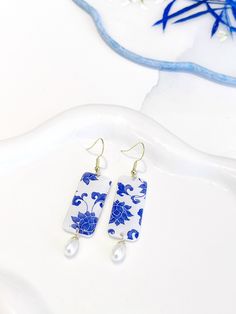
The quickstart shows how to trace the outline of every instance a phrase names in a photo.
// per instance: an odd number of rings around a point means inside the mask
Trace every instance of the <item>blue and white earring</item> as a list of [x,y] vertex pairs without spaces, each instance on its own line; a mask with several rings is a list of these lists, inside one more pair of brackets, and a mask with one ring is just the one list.
[[76,255],[79,249],[79,236],[87,237],[91,237],[95,231],[98,221],[100,216],[112,182],[109,178],[100,175],[100,159],[104,152],[104,142],[102,138],[99,138],[87,150],[92,149],[100,140],[102,145],[101,153],[97,156],[96,160],[95,173],[89,172],[85,172],[82,176],[77,189],[73,198],[67,214],[64,221],[63,228],[65,231],[73,234],[73,236],[66,245],[64,253],[66,257],[70,258]]
[[121,262],[125,259],[126,253],[126,241],[133,242],[139,238],[145,202],[147,190],[147,182],[137,176],[137,166],[138,162],[142,160],[145,152],[145,145],[141,142],[139,142],[127,150],[123,150],[120,152],[127,152],[139,145],[143,146],[142,147],[142,153],[140,158],[135,161],[131,172],[131,176],[121,176],[118,181],[117,186],[117,190],[114,201],[109,222],[108,229],[108,234],[113,238],[118,239],[118,242],[115,246],[112,251],[112,260],[116,263]]

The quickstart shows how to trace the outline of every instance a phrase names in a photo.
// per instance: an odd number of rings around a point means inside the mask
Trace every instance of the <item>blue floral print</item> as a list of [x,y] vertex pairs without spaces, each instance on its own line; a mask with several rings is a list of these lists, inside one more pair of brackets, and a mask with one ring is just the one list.
[[85,202],[83,203],[87,206],[85,207],[89,207],[87,205],[87,203],[84,199],[84,198],[89,196],[88,195],[87,193],[82,193],[82,194],[81,196],[77,195],[74,196],[72,201],[72,205],[77,206],[78,206],[82,203],[80,202]]
[[84,173],[81,179],[81,181],[82,181],[87,185],[89,185],[90,181],[94,181],[99,179],[98,178],[96,174],[88,172],[87,172],[85,173]]
[[108,194],[103,193],[93,192],[91,195],[92,199],[95,200],[93,207],[98,203],[99,203],[99,204],[102,209],[107,195]]
[[137,239],[139,235],[139,232],[137,230],[133,229],[127,232],[127,236],[129,240],[134,240],[136,238]]
[[90,211],[89,212],[88,204],[84,198],[89,196],[88,195],[87,193],[83,193],[81,196],[77,195],[75,195],[72,201],[72,205],[77,206],[81,206],[79,205],[83,202],[84,203],[86,207],[86,211],[85,213],[79,212],[77,217],[73,216],[71,218],[74,223],[70,226],[75,230],[79,230],[79,233],[87,235],[91,235],[94,231],[95,230],[98,219],[93,211],[94,208],[96,204],[100,204],[99,205],[102,209],[107,195],[106,193],[93,192],[91,193],[91,197],[94,201],[95,200],[93,205]]
[[79,216],[73,216],[71,217],[73,222],[75,222],[70,226],[77,231],[77,229],[80,234],[91,235],[95,231],[96,225],[98,221],[98,218],[96,217],[94,212],[85,211],[87,212],[83,213],[79,212],[78,215]]
[[114,223],[118,226],[120,224],[125,224],[125,221],[129,221],[130,220],[129,218],[133,216],[129,210],[131,209],[131,206],[125,204],[125,202],[119,202],[117,199],[113,204],[112,211],[109,223]]
[[139,225],[143,224],[142,223],[143,209],[142,207],[140,210],[139,208],[138,215],[140,216],[139,221]]
[[[98,204],[102,209],[107,195],[106,193],[92,192],[91,195],[87,193],[82,193],[80,197],[80,195],[76,195],[74,196],[72,201],[72,205],[76,206],[80,206],[83,203],[85,206],[85,213],[79,211],[77,216],[71,216],[71,219],[73,223],[71,226],[73,229],[78,230],[80,234],[89,235],[91,235],[95,230],[98,219],[93,211],[95,206]],[[80,181],[84,181],[85,184],[89,184],[90,180],[96,180],[94,175],[90,173],[85,173]],[[91,199],[95,200],[91,208],[89,208],[88,203],[85,199],[89,196],[90,196],[90,200]],[[78,193],[78,191],[75,192]]]
[[134,204],[136,204],[140,203],[140,198],[144,198],[144,199],[146,198],[147,188],[147,182],[145,181],[141,181],[143,180],[139,179],[141,183],[139,186],[140,190],[141,188],[140,194],[142,195],[135,195],[131,196],[131,200],[132,200]]
[[141,183],[139,187],[141,189],[140,194],[142,195],[130,195],[130,191],[131,193],[134,189],[130,184],[124,185],[123,183],[119,182],[118,183],[118,187],[117,194],[123,197],[124,195],[128,195],[131,196],[131,199],[134,204],[136,204],[140,203],[140,198],[146,198],[147,186],[147,182],[140,179],[139,179]]
[[121,238],[128,241],[137,241],[141,227],[142,222],[143,212],[147,190],[147,182],[142,180],[141,178],[135,178],[124,176],[122,176],[117,184],[117,193],[113,205],[109,222],[108,233],[111,237],[120,239]]
[[75,234],[77,232],[84,236],[91,236],[94,232],[103,208],[108,193],[110,189],[111,183],[110,179],[104,176],[99,176],[94,173],[88,172],[84,172],[82,175],[76,191],[73,197],[63,224],[63,228],[68,232]]
[[118,183],[118,187],[117,194],[121,196],[124,196],[124,194],[127,195],[129,195],[128,191],[133,191],[133,187],[129,184],[125,185],[123,183],[119,182]]
[[141,189],[140,193],[146,195],[147,191],[147,182],[145,181],[140,180],[142,179],[138,179],[143,183],[138,187]]

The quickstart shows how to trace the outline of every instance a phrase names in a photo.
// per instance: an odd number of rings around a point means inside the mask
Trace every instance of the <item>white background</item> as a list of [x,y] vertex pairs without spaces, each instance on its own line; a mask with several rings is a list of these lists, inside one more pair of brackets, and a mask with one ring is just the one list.
[[[80,135],[77,143],[62,143],[48,154],[39,153],[37,158],[29,163],[31,157],[26,153],[24,165],[11,169],[14,159],[1,163],[1,172],[7,168],[11,170],[0,176],[1,203],[0,216],[0,245],[1,249],[0,272],[7,271],[23,278],[35,288],[48,306],[52,314],[99,313],[160,314],[232,314],[236,312],[235,291],[235,218],[235,183],[233,177],[230,187],[219,182],[174,175],[157,166],[159,157],[148,150],[145,159],[147,170],[142,174],[149,182],[150,192],[144,217],[142,237],[134,246],[129,245],[127,260],[124,264],[117,267],[110,262],[109,255],[114,242],[106,236],[106,229],[112,197],[106,207],[94,239],[82,242],[80,255],[73,261],[64,260],[63,247],[68,238],[60,227],[81,173],[94,167],[94,156],[89,156],[84,149],[100,132],[100,128]],[[2,140],[26,132],[59,113],[76,106],[89,103],[103,103],[120,105],[135,109],[140,109],[192,145],[207,152],[236,157],[236,130],[235,89],[216,85],[186,74],[161,73],[158,86],[158,73],[131,63],[123,59],[107,47],[98,35],[91,18],[68,0],[32,2],[28,0],[14,1],[0,1],[0,38],[1,42],[0,59],[0,136]],[[129,172],[133,160],[120,155],[118,150],[132,144],[141,133],[125,135],[127,120],[119,129],[111,132],[108,137],[106,155],[108,166],[105,172],[114,179]],[[27,314],[28,299],[22,294],[22,306],[16,308],[16,293],[4,284],[0,287],[0,310],[5,314]],[[36,314],[38,306],[37,301],[29,310],[29,314]],[[1,299],[4,289],[9,289],[10,296]],[[21,152],[21,138],[17,143]],[[0,149],[6,144],[2,141]],[[98,117],[103,114],[98,110]],[[60,132],[63,138],[63,128]]]

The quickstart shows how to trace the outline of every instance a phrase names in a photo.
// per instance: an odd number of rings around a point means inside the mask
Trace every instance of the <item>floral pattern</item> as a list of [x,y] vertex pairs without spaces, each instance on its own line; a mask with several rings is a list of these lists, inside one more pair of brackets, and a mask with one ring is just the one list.
[[81,181],[82,181],[87,185],[89,185],[90,181],[94,181],[99,179],[98,178],[96,174],[88,172],[87,172],[85,173],[84,173],[81,179]]
[[139,219],[139,225],[143,224],[142,223],[143,209],[144,208],[140,208],[137,214],[138,214],[140,218]]
[[83,198],[88,197],[88,193],[82,193],[81,197],[80,195],[75,195],[72,201],[72,205],[78,206],[83,202],[86,207],[86,211],[87,212],[83,213],[79,211],[77,216],[71,216],[72,222],[74,223],[70,226],[81,234],[90,235],[95,231],[95,230],[98,219],[93,211],[93,210],[97,203],[102,209],[107,195],[106,193],[92,192],[91,195],[91,199],[95,201],[94,202],[90,211],[89,212],[89,207],[87,201]]
[[131,196],[131,199],[134,204],[136,204],[140,203],[140,198],[145,198],[146,196],[147,186],[147,182],[143,181],[139,178],[138,180],[141,182],[141,186],[140,184],[139,187],[141,190],[139,195],[131,195],[130,192],[131,192],[135,189],[129,184],[124,185],[123,183],[119,182],[118,183],[118,187],[117,194],[121,196],[127,195]]
[[98,218],[96,217],[94,212],[92,212],[86,211],[84,214],[80,212],[79,212],[77,217],[73,216],[71,217],[73,222],[75,222],[70,226],[77,231],[79,231],[80,234],[90,235],[93,233],[94,233],[98,220]]
[[154,23],[154,26],[161,25],[164,31],[167,26],[169,21],[172,20],[174,24],[186,22],[206,15],[210,15],[213,21],[211,32],[211,36],[214,36],[218,29],[220,25],[224,27],[228,32],[232,34],[236,32],[236,0],[191,0],[189,5],[185,6],[180,9],[174,11],[173,9],[178,0],[171,0],[165,8],[162,18]]
[[129,184],[124,185],[123,183],[119,182],[118,183],[118,187],[117,194],[121,196],[128,195],[129,195],[128,191],[133,191],[133,187]]
[[111,181],[107,178],[103,176],[98,176],[95,174],[89,172],[85,172],[82,176],[75,194],[72,200],[72,202],[64,222],[64,229],[69,232],[74,233],[79,232],[79,234],[86,236],[91,236],[95,230],[108,193],[111,185]]
[[143,184],[139,185],[140,190],[141,189],[140,193],[145,195],[146,197],[147,189],[147,182],[145,181],[141,181],[143,180],[139,179],[142,183]]
[[134,240],[135,237],[137,239],[139,235],[139,232],[137,230],[133,229],[127,232],[127,236],[129,240]]
[[[87,203],[84,199],[84,198],[89,196],[88,195],[87,193],[82,193],[82,194],[81,196],[77,195],[74,196],[72,201],[72,205],[77,206],[78,206],[82,203],[80,202],[84,202],[86,205],[87,207]],[[77,190],[76,192],[78,192]]]
[[131,209],[131,206],[125,204],[125,202],[119,202],[117,199],[113,204],[112,211],[109,223],[114,223],[117,225],[126,223],[124,222],[131,220],[128,218],[133,216],[129,210]]
[[119,179],[117,186],[117,193],[113,205],[109,222],[108,233],[111,237],[132,241],[136,241],[139,237],[143,214],[143,210],[146,197],[147,189],[147,182],[139,178],[132,179],[134,178],[124,176]]
[[102,209],[104,204],[104,203],[107,196],[107,194],[106,193],[92,192],[91,197],[94,201],[95,200],[93,207],[93,209],[95,205],[99,203],[99,205]]

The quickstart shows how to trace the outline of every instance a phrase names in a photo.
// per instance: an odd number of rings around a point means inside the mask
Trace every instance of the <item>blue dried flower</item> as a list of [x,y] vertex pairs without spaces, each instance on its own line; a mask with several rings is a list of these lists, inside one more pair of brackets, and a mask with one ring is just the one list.
[[164,31],[169,21],[172,20],[174,24],[179,23],[185,22],[208,14],[213,18],[213,22],[211,32],[211,36],[214,36],[218,29],[220,25],[224,27],[232,34],[236,31],[236,0],[191,0],[192,3],[186,6],[181,9],[174,11],[173,8],[175,3],[179,0],[172,0],[165,8],[163,15],[161,19],[154,23],[154,26],[161,25]]

